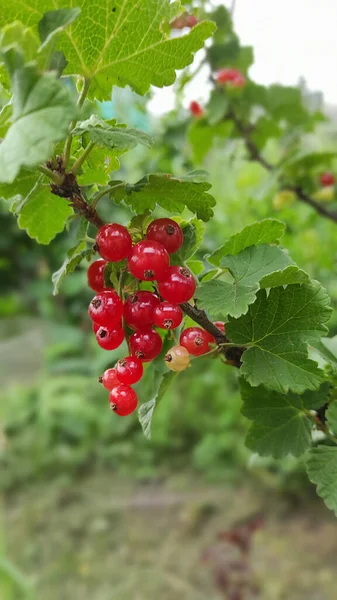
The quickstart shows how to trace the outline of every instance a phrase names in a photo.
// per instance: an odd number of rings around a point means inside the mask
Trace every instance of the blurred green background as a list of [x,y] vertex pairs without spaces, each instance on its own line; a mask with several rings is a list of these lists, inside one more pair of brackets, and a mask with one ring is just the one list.
[[[109,411],[106,391],[97,383],[97,377],[125,351],[105,352],[96,345],[86,310],[92,294],[87,286],[85,265],[65,280],[59,295],[52,297],[51,274],[59,268],[77,230],[59,235],[49,247],[38,245],[17,228],[14,217],[0,206],[1,234],[0,366],[3,384],[0,419],[0,483],[3,501],[0,547],[0,599],[13,600],[24,598],[54,600],[63,598],[105,600],[190,600],[227,598],[219,587],[213,563],[200,565],[201,554],[214,542],[218,531],[263,512],[266,525],[255,537],[252,567],[261,599],[335,600],[334,558],[337,547],[337,524],[316,496],[297,461],[290,459],[279,462],[252,457],[243,444],[249,423],[241,416],[236,371],[217,361],[204,360],[180,376],[165,397],[154,417],[151,442],[144,437],[136,416],[119,419]],[[247,162],[241,141],[215,143],[207,155],[201,158],[187,131],[192,119],[181,109],[157,119],[146,117],[143,101],[122,91],[117,93],[113,105],[106,103],[101,109],[107,117],[111,111],[154,135],[156,142],[153,150],[133,150],[122,162],[121,178],[134,182],[148,172],[173,172],[178,176],[197,168],[207,169],[217,203],[214,220],[208,225],[199,259],[250,222],[270,216],[282,219],[287,227],[283,243],[297,264],[326,285],[335,308],[337,301],[336,258],[337,226],[297,202],[278,210],[273,201],[277,188],[258,164]],[[336,147],[336,124],[322,124],[316,133],[301,141],[309,147]],[[128,210],[105,202],[100,206],[104,219],[127,223],[130,217]],[[138,389],[142,403],[150,399],[152,375],[150,367]],[[277,159],[282,149],[275,143],[266,149],[269,156]],[[336,312],[331,322],[331,336],[337,333]],[[228,562],[228,556],[216,560]]]

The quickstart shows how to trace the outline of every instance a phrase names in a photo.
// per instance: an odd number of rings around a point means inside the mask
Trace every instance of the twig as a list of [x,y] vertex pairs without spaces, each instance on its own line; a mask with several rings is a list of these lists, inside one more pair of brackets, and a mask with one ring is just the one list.
[[[261,154],[257,146],[251,138],[250,134],[253,127],[249,124],[245,124],[237,115],[232,107],[230,107],[225,118],[232,120],[244,141],[250,157],[250,159],[261,164],[267,171],[271,172],[275,170],[276,166],[267,161]],[[330,211],[315,200],[310,195],[305,192],[301,186],[297,186],[287,185],[284,189],[292,191],[296,194],[298,200],[310,206],[319,214],[337,223],[337,211]]]
[[80,214],[84,216],[87,221],[88,221],[98,228],[103,227],[104,222],[96,211],[95,207],[88,203],[84,198],[81,190],[77,183],[74,173],[68,173],[64,175],[64,180],[61,185],[53,184],[51,186],[51,192],[54,194],[64,198],[69,198],[72,206],[78,210]]
[[188,303],[183,303],[181,306],[182,310],[197,323],[213,336],[220,352],[226,357],[228,363],[239,368],[241,367],[241,358],[245,348],[237,347],[226,347],[221,345],[230,343],[230,342],[224,333],[209,320],[205,312]]

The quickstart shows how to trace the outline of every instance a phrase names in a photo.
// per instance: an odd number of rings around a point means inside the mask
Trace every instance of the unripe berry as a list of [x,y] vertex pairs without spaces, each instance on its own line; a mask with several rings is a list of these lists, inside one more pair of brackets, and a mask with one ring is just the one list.
[[158,290],[161,296],[166,300],[173,303],[178,304],[186,302],[192,298],[196,289],[196,282],[192,273],[188,268],[179,266],[173,266],[168,269],[167,274],[164,280],[158,283]]
[[150,223],[147,229],[146,236],[147,240],[155,240],[163,245],[169,254],[175,253],[181,246],[183,242],[183,233],[181,228],[178,223],[168,218],[161,218]]
[[136,330],[149,329],[154,323],[154,311],[160,302],[158,296],[151,292],[147,291],[139,291],[130,295],[124,303],[124,317],[129,327]]
[[120,326],[112,328],[103,327],[101,326],[96,333],[96,339],[98,343],[103,349],[111,351],[117,349],[122,343],[124,339],[124,331]]
[[111,290],[106,290],[97,294],[92,300],[89,305],[89,316],[97,325],[109,327],[116,325],[120,322],[123,314],[123,304],[121,299],[115,291]]
[[105,286],[104,281],[104,270],[107,263],[104,259],[98,259],[91,264],[88,269],[87,274],[88,285],[96,292],[102,292]]
[[134,356],[129,356],[119,360],[116,365],[116,373],[118,378],[120,382],[129,385],[137,383],[141,378],[143,374],[143,366],[141,360]]
[[124,384],[120,384],[112,389],[109,395],[110,406],[113,411],[120,416],[126,416],[134,412],[137,407],[138,401],[136,393],[129,385]]
[[164,278],[168,269],[170,260],[167,252],[163,245],[158,242],[150,240],[143,240],[134,245],[128,260],[128,268],[130,272],[136,279],[149,281],[154,280],[160,280]]
[[204,110],[201,106],[197,101],[192,101],[190,104],[190,111],[193,116],[197,118],[201,118],[204,114]]
[[334,186],[325,186],[318,190],[313,196],[314,199],[319,201],[322,202],[330,202],[334,200],[335,196],[335,190]]
[[111,223],[100,228],[96,238],[96,245],[101,256],[108,261],[113,262],[118,262],[128,257],[132,247],[132,239],[127,229],[123,226],[116,223]]
[[157,327],[169,330],[177,328],[181,324],[183,317],[183,313],[179,305],[167,302],[163,302],[158,304],[154,311],[154,323]]
[[189,353],[187,349],[180,345],[176,345],[169,350],[165,357],[165,363],[167,367],[171,370],[176,372],[180,372],[186,369],[190,364],[190,357]]
[[335,177],[333,173],[329,172],[325,172],[320,175],[320,183],[323,187],[327,186],[331,186],[335,184]]
[[121,383],[117,378],[116,369],[112,368],[110,368],[105,371],[101,377],[99,377],[99,382],[109,391],[110,391]]
[[210,344],[215,344],[215,338],[209,333],[205,330],[198,327],[190,327],[183,331],[180,337],[180,345],[186,348],[190,354],[196,356],[200,356],[210,351],[211,349]]
[[138,358],[143,362],[148,362],[152,360],[159,355],[162,349],[162,340],[159,334],[153,330],[149,329],[148,331],[138,331],[133,334],[130,338],[129,342],[132,355],[136,356]]

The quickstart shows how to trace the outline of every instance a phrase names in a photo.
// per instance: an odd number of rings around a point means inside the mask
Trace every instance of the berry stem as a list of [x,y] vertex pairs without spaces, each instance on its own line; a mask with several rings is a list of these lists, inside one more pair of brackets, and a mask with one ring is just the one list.
[[38,170],[46,176],[57,185],[62,185],[62,184],[64,180],[64,176],[53,171],[47,167],[41,164],[37,168]]
[[82,165],[85,161],[87,157],[95,146],[95,142],[90,142],[82,153],[78,158],[73,165],[71,169],[74,174],[78,172]]
[[[76,125],[77,119],[75,119],[71,122],[69,130],[70,132],[66,140],[64,148],[63,157],[63,161],[64,167],[67,167],[69,160],[71,151],[72,139],[72,131]],[[77,108],[81,108],[84,102],[88,92],[90,86],[91,80],[83,77],[83,86],[77,101]]]

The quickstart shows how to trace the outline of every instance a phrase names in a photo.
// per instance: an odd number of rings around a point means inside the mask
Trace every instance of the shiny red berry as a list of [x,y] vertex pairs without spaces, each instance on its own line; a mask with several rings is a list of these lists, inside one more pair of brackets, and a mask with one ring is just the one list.
[[101,326],[96,333],[96,339],[101,348],[109,351],[114,350],[119,347],[122,343],[124,339],[124,331],[120,326],[111,328],[109,327],[105,327]]
[[178,223],[168,218],[162,218],[151,222],[147,229],[146,236],[147,240],[155,240],[163,245],[169,254],[176,252],[181,246],[183,242],[183,233],[181,228]]
[[88,269],[87,274],[88,285],[96,292],[102,292],[105,286],[104,281],[104,270],[107,263],[104,259],[98,259],[91,264]]
[[201,118],[204,114],[204,110],[201,106],[197,101],[192,101],[190,104],[190,111],[193,116],[197,118]]
[[167,275],[164,280],[159,282],[158,289],[161,296],[166,300],[173,303],[178,304],[186,302],[192,298],[196,289],[196,282],[192,273],[188,268],[179,266],[173,266],[168,269]]
[[154,293],[147,291],[139,291],[130,295],[124,303],[124,316],[129,328],[137,330],[150,328],[154,323],[154,311],[156,307],[160,302],[159,298]]
[[152,360],[159,355],[162,349],[162,340],[159,334],[155,331],[150,329],[146,331],[138,331],[131,335],[129,342],[130,344],[131,353],[138,358],[143,362],[148,362]]
[[95,323],[101,326],[111,327],[118,324],[123,314],[123,302],[116,292],[112,290],[106,290],[97,294],[92,300],[89,305],[89,316]]
[[162,302],[155,308],[154,313],[154,322],[157,327],[169,330],[177,328],[181,323],[183,318],[183,314],[182,310],[179,305],[167,302]]
[[111,390],[109,396],[110,406],[113,411],[120,416],[126,416],[134,412],[137,407],[138,401],[136,393],[129,385],[124,384],[120,384]]
[[100,255],[109,262],[118,262],[128,257],[132,247],[132,239],[127,229],[122,225],[115,223],[111,223],[101,227],[96,237],[96,244]]
[[190,327],[183,331],[180,337],[180,345],[186,348],[190,354],[195,356],[199,356],[208,352],[212,349],[208,344],[214,344],[215,340],[213,336],[206,331],[198,327]]
[[330,172],[325,172],[320,175],[320,183],[323,187],[327,186],[331,186],[335,184],[335,176]]
[[143,280],[160,280],[164,278],[167,272],[169,265],[169,256],[163,245],[158,242],[150,240],[143,240],[134,245],[128,260],[128,267],[130,272],[136,279]]
[[92,328],[95,334],[96,334],[98,330],[100,327],[100,325],[96,324],[98,323],[92,322]]
[[220,330],[221,331],[223,332],[221,333],[225,333],[225,323],[220,321],[216,321],[212,323]]
[[110,391],[121,383],[117,378],[116,369],[112,368],[110,368],[105,371],[101,377],[99,377],[99,382],[109,391]]
[[141,378],[143,374],[143,365],[140,359],[135,356],[129,356],[119,360],[116,365],[116,373],[118,378],[120,382],[129,385],[137,383]]

